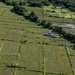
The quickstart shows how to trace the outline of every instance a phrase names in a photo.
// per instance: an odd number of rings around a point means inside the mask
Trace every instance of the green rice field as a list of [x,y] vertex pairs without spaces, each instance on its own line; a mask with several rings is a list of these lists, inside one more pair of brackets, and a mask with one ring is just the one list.
[[[54,38],[56,39],[49,38],[45,36],[42,35],[50,31],[49,29],[45,29],[39,26],[38,26],[34,23],[24,19],[23,17],[11,12],[10,13],[10,9],[12,9],[12,6],[8,6],[0,2],[0,34],[0,75],[75,75],[75,50],[74,50],[69,46],[73,45],[73,44],[66,40],[62,38]],[[67,46],[68,48],[68,49],[66,48]]]

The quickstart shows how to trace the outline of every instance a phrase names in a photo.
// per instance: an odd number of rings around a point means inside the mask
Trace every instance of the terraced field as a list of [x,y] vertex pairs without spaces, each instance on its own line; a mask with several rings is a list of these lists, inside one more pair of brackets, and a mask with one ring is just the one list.
[[1,3],[0,4],[0,36],[0,75],[75,75],[74,71],[75,71],[75,54],[74,55],[75,51],[70,47],[71,43],[66,40],[62,38],[58,38],[54,39],[48,38],[44,36],[43,37],[43,33],[49,32],[49,30],[47,29],[43,29],[43,28],[38,26],[34,23],[30,22],[27,20],[26,20],[21,16],[19,16],[9,11],[13,8],[10,6],[6,6],[5,4]]

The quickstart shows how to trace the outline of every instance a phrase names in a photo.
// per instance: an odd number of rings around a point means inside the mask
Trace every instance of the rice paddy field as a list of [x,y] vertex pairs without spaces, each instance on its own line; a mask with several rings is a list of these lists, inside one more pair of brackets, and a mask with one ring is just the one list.
[[0,75],[75,75],[75,50],[74,50],[69,46],[73,45],[73,44],[66,40],[62,38],[54,38],[56,39],[49,38],[45,36],[43,36],[43,34],[50,31],[51,30],[45,29],[41,28],[43,27],[38,26],[34,23],[24,19],[23,17],[18,15],[11,12],[10,13],[10,9],[12,9],[12,6],[8,6],[0,2],[0,34]]

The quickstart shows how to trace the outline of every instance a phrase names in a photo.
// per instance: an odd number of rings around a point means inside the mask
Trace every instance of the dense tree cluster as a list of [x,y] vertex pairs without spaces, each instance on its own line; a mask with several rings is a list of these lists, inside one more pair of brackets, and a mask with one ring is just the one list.
[[16,13],[20,15],[24,15],[24,14],[27,10],[23,7],[17,4],[15,4],[13,9],[15,12]]
[[30,6],[34,6],[35,8],[35,6],[42,7],[42,5],[44,5],[48,6],[49,5],[49,1],[47,0],[28,0],[28,2]]
[[20,5],[25,5],[26,3],[26,1],[24,0],[23,1],[19,0],[0,0],[1,1],[7,4],[8,5],[15,5],[13,4],[18,3]]
[[36,14],[33,12],[32,12],[28,15],[25,14],[27,11],[24,7],[19,4],[15,3],[15,5],[14,5],[12,10],[16,13],[16,14],[21,15],[27,19],[33,22],[37,22],[38,18]]
[[50,2],[54,4],[55,5],[61,5],[66,8],[68,8],[72,11],[75,11],[75,0],[47,0]]
[[13,5],[15,1],[16,2],[17,2],[21,5],[25,5],[26,4],[30,6],[37,7],[35,6],[42,7],[42,5],[44,5],[48,6],[49,5],[49,1],[47,0],[0,0],[1,1],[7,4],[8,5]]
[[9,5],[13,5],[15,1],[16,2],[17,2],[21,5],[25,5],[25,4],[35,7],[36,6],[41,7],[43,5],[50,5],[48,4],[52,3],[56,6],[57,5],[61,5],[66,8],[68,8],[72,11],[75,11],[75,0],[0,0],[1,1],[2,1]]
[[36,6],[41,7],[42,7],[42,3],[39,1],[35,1],[32,0],[28,1],[29,6],[36,7]]

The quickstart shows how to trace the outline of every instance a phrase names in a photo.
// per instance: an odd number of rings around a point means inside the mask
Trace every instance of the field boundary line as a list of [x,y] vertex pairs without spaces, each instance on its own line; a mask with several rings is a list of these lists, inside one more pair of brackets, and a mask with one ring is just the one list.
[[[44,74],[42,71],[38,70],[35,70],[25,69],[25,71],[30,71],[28,72],[32,71],[30,72],[37,72],[35,73],[39,72],[37,73],[43,73],[42,75]],[[46,72],[45,73],[45,75],[48,74],[55,75],[59,75],[60,73],[56,73]],[[64,75],[67,75],[65,72]],[[63,74],[62,72],[61,75],[63,75]]]
[[[17,56],[17,61],[15,65],[18,66],[19,64],[18,59],[19,61],[21,49],[21,45],[19,45],[19,48]],[[14,71],[13,75],[17,75],[17,68],[18,70],[17,66],[15,69],[14,67]]]
[[46,75],[45,68],[45,51],[42,46],[42,58],[43,56],[42,61],[42,75]]
[[2,17],[3,15],[6,11],[6,8],[1,14]]
[[70,66],[72,70],[72,75],[75,75],[74,72],[72,64],[69,53],[68,49],[69,50],[67,46],[65,46],[66,52],[69,62]]
[[15,56],[19,54],[12,54],[4,53],[0,53],[2,55],[10,55],[8,56],[12,55],[10,56]]
[[4,42],[3,42],[0,48],[0,52],[1,51],[4,44]]

